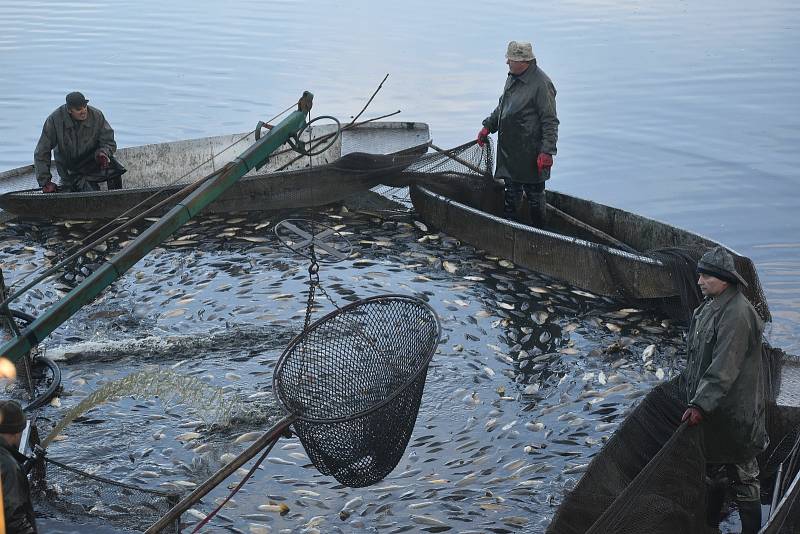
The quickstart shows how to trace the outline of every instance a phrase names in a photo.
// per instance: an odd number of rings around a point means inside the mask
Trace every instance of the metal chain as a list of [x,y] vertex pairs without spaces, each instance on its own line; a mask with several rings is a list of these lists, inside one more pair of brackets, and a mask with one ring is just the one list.
[[312,310],[315,300],[315,292],[317,287],[321,287],[319,281],[319,265],[316,258],[313,242],[311,242],[310,249],[311,264],[308,269],[309,277],[309,288],[303,332],[307,332],[309,328]]

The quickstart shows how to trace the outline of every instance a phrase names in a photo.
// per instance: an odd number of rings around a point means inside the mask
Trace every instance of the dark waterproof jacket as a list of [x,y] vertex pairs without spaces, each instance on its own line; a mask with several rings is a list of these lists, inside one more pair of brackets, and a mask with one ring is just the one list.
[[556,154],[559,121],[556,112],[556,89],[548,76],[532,62],[526,71],[519,76],[509,75],[497,108],[482,123],[491,133],[498,132],[498,145],[495,177],[522,183],[540,183],[549,178],[549,172],[539,176],[536,163],[539,153]]
[[768,437],[765,427],[765,391],[761,345],[763,323],[750,303],[735,285],[731,285],[724,292],[712,299],[707,299],[695,310],[689,328],[688,337],[686,377],[689,405],[699,408],[705,415],[700,426],[703,432],[706,460],[710,463],[740,463],[752,459],[767,447]]
[[116,150],[113,130],[99,109],[89,106],[87,119],[83,121],[76,121],[69,115],[66,104],[56,109],[45,121],[42,132],[34,153],[34,163],[36,176],[40,186],[51,180],[51,152],[54,148],[56,161],[62,162],[67,169],[75,169],[77,165],[86,159],[94,158],[98,152],[102,152],[111,157]]
[[0,437],[0,476],[2,480],[3,501],[6,532],[10,534],[37,534],[35,517],[30,494],[28,479],[22,468],[21,463],[26,458],[6,444],[5,440]]

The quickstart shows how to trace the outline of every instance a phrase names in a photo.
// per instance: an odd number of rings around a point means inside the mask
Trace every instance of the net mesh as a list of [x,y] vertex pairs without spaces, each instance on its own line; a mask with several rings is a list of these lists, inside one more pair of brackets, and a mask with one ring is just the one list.
[[[631,413],[600,452],[593,459],[586,473],[571,492],[566,495],[547,531],[551,534],[598,534],[602,533],[641,534],[685,532],[703,532],[705,528],[706,466],[699,429],[681,426],[681,416],[686,407],[683,383],[679,377],[653,389]],[[763,501],[768,502],[776,470],[793,452],[800,428],[780,428],[774,401],[768,401],[767,426],[771,440],[770,446],[758,457]],[[770,381],[768,370],[779,368],[782,353],[765,344],[763,352],[765,373]],[[774,399],[774,384],[765,387],[767,398]],[[792,464],[787,475],[790,479],[796,475],[799,466]]]
[[[130,485],[85,472],[52,459],[46,458],[32,472],[31,490],[37,510],[48,510],[68,519],[73,518],[77,521],[85,521],[87,517],[129,531],[143,531],[156,521],[178,502],[179,495]],[[179,532],[179,518],[161,532]]]
[[434,312],[428,305],[416,298],[393,295],[376,297],[355,302],[320,319],[293,340],[277,364],[274,379],[274,390],[288,412],[298,419],[292,425],[313,463],[321,473],[334,476],[340,483],[353,487],[367,486],[384,478],[400,460],[413,430],[430,361],[439,339],[439,326]]

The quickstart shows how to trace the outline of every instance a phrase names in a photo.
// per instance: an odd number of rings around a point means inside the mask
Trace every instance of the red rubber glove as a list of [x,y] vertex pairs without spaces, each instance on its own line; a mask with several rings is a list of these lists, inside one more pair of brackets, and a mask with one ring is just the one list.
[[42,187],[43,194],[44,193],[53,193],[57,192],[57,188],[56,184],[51,181],[47,181]]
[[477,139],[477,143],[480,147],[484,147],[490,133],[488,129],[489,128],[483,127],[478,134]]
[[110,160],[109,156],[102,152],[98,152],[95,158],[100,168],[104,169],[108,168],[110,164]]
[[692,427],[697,425],[701,423],[703,419],[702,412],[697,408],[690,406],[684,413],[681,420],[682,422],[688,420],[688,426]]
[[552,167],[553,163],[553,159],[551,154],[545,153],[539,153],[537,160],[537,166],[540,173],[544,168],[548,168]]

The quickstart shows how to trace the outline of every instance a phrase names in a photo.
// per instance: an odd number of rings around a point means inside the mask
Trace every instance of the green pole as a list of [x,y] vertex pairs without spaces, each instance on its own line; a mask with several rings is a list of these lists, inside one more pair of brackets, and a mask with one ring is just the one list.
[[200,187],[185,198],[137,238],[100,267],[16,336],[0,348],[0,355],[15,362],[45,338],[86,304],[90,302],[149,252],[161,243],[209,204],[215,200],[240,178],[252,169],[261,166],[270,154],[306,126],[305,118],[312,107],[313,95],[305,91],[298,104],[298,110],[293,112],[237,158],[215,173]]

